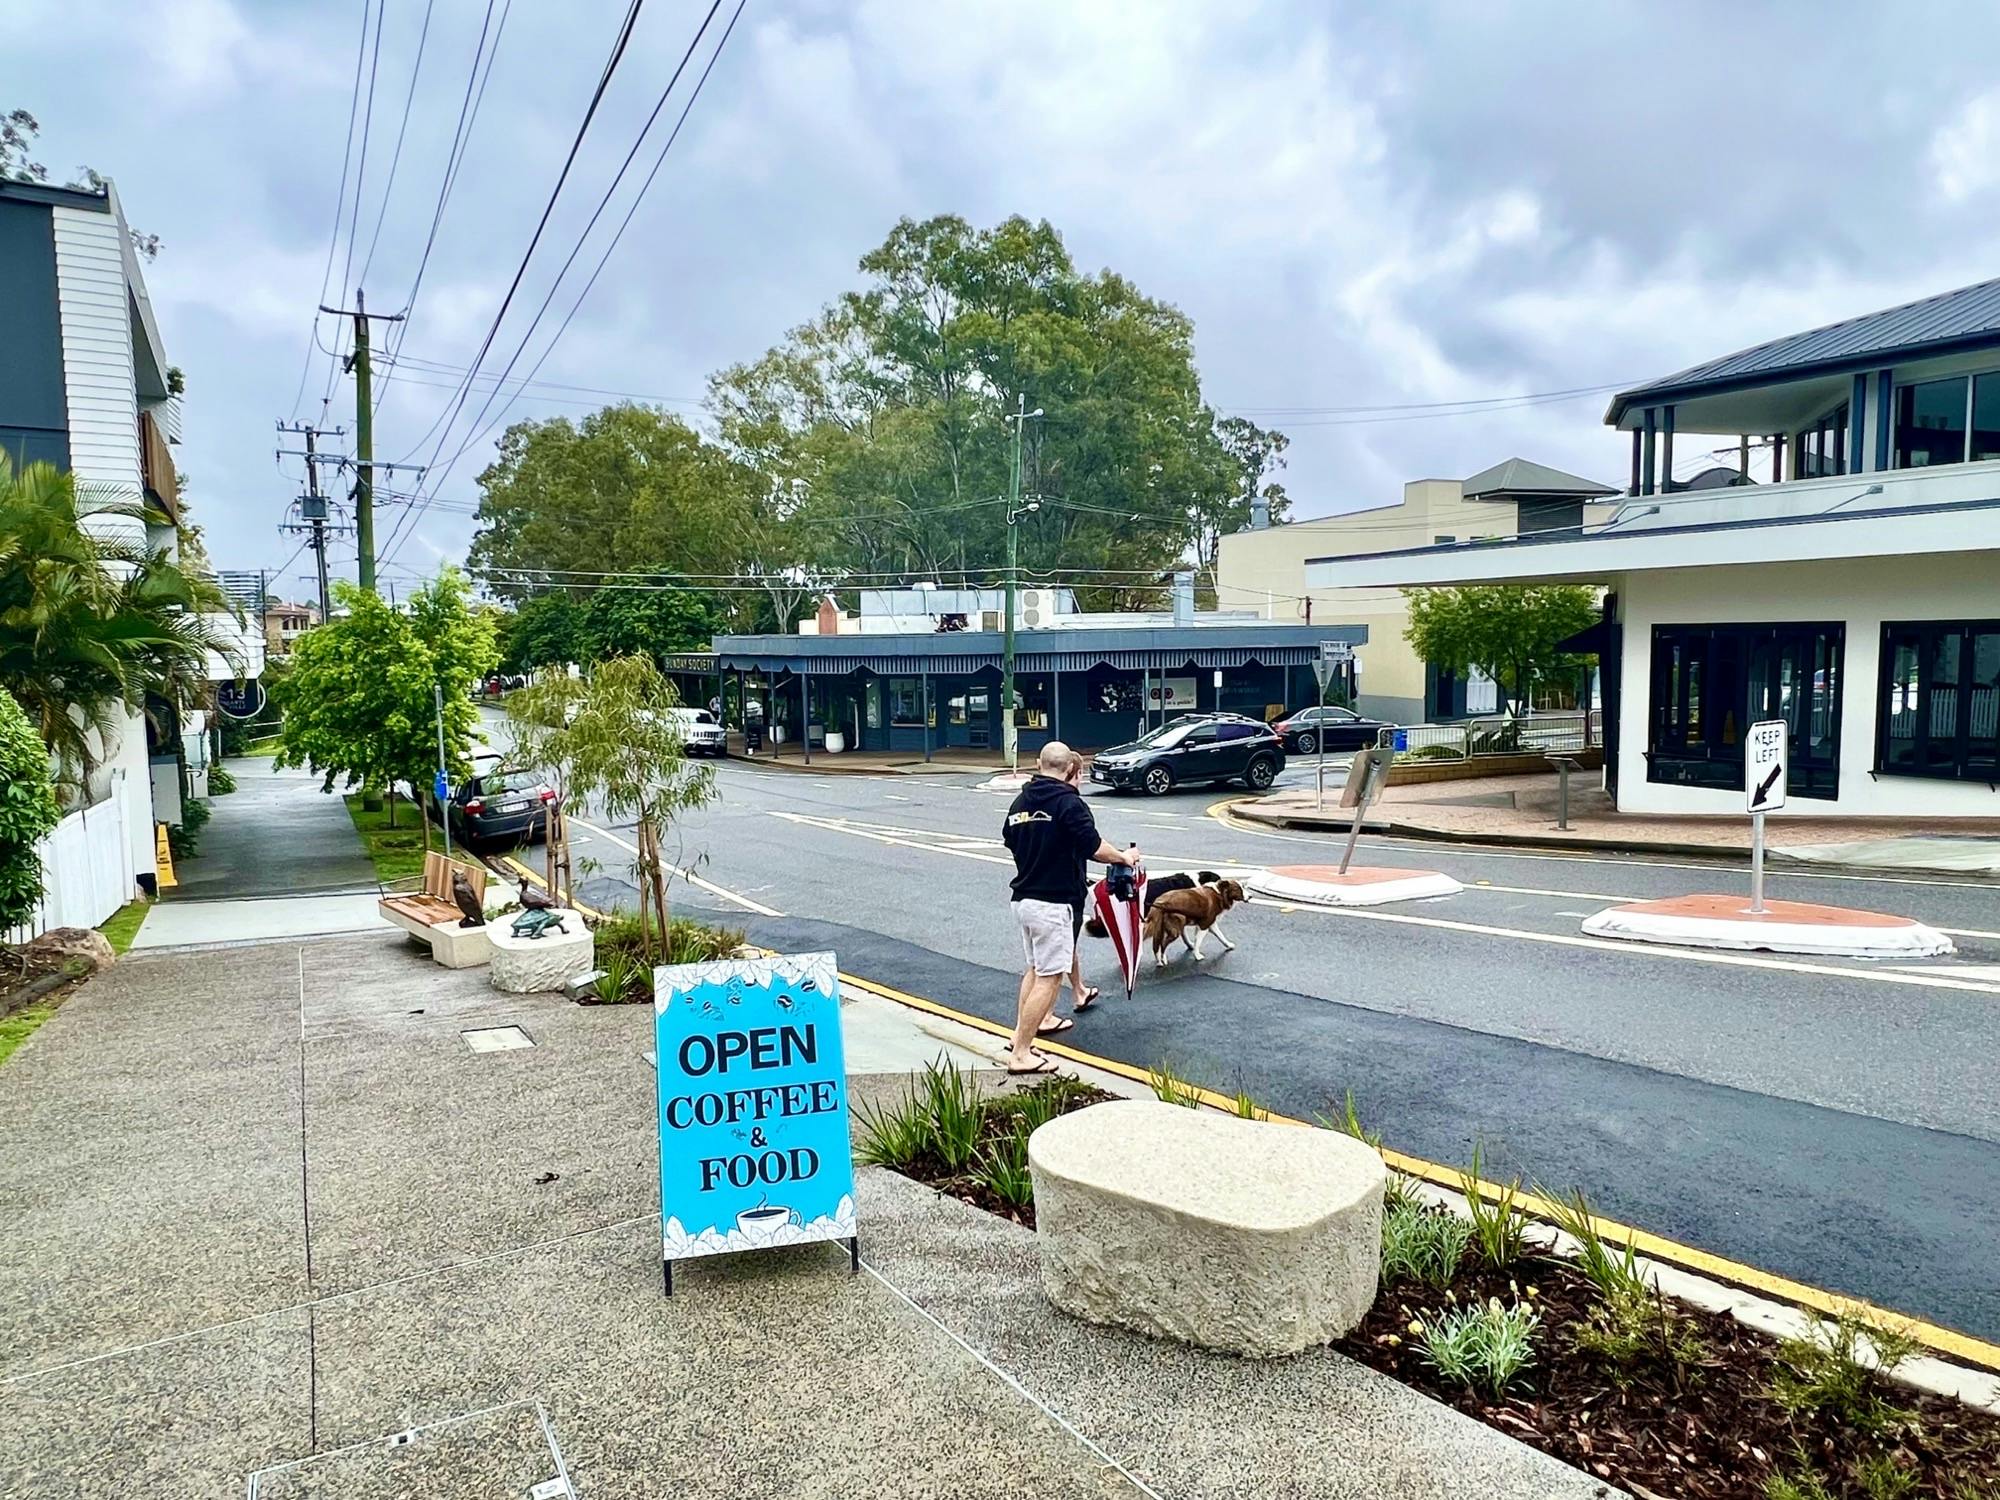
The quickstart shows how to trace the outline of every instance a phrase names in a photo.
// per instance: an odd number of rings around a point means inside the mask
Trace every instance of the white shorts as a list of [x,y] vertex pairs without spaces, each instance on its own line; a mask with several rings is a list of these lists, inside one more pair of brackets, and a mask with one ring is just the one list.
[[1068,974],[1073,964],[1075,937],[1075,913],[1070,905],[1029,899],[1012,902],[1016,919],[1022,931],[1026,963],[1034,973],[1044,976]]

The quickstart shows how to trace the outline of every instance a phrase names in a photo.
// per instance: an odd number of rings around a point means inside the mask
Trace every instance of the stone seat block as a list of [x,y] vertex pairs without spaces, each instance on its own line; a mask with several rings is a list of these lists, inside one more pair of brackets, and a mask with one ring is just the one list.
[[1377,1293],[1385,1169],[1377,1151],[1338,1132],[1250,1120],[1158,1102],[1124,1099],[1062,1115],[1037,1129],[1029,1140],[1043,1286],[1052,1304],[1080,1318],[1219,1351],[1259,1357],[1290,1355],[1340,1337],[1359,1323]]
[[579,913],[568,909],[559,909],[566,931],[546,931],[539,937],[516,937],[511,930],[511,918],[496,918],[487,925],[491,952],[488,977],[493,989],[513,993],[559,992],[569,980],[594,970],[594,936]]

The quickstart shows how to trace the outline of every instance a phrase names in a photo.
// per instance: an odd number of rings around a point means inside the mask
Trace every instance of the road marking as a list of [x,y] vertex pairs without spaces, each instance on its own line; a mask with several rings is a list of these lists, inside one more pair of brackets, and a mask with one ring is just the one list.
[[884,793],[885,800],[901,802],[908,802],[913,799],[903,795]]
[[[1680,1266],[1712,1278],[1741,1285],[1826,1314],[1856,1313],[1904,1330],[1932,1350],[1988,1370],[2000,1370],[2000,1347],[1963,1333],[1800,1282],[1600,1216],[1592,1216],[1599,1233],[1613,1244],[1626,1245],[1653,1259]],[[843,972],[842,983],[935,1016],[950,1019],[987,1034],[1011,1038],[1011,1028],[974,1014]],[[1140,1083],[1151,1083],[1147,1070],[1044,1037],[1035,1042],[1039,1050]],[[1385,1147],[1380,1150],[1386,1163],[1401,1172],[1462,1192],[1466,1182],[1460,1170]],[[1552,1223],[1547,1199],[1522,1191],[1515,1200],[1528,1214]],[[1195,1084],[1189,1085],[1204,1104],[1234,1114],[1236,1100]],[[1472,1184],[1482,1197],[1497,1201],[1506,1190],[1494,1183],[1478,1179]],[[1304,1127],[1308,1123],[1271,1111],[1264,1116],[1277,1123]]]
[[[1616,953],[1632,957],[1656,957],[1691,962],[1820,975],[1860,981],[1952,989],[2000,995],[2000,985],[1954,979],[1942,971],[1925,971],[1923,976],[1886,969],[1857,969],[1719,950],[1705,950],[1521,929],[1368,909],[1316,906],[1309,909],[1319,915],[1420,926]],[[1273,907],[1276,902],[1253,896],[1248,904]]]
[[[678,876],[697,887],[760,915],[774,918],[784,916],[782,912],[709,881],[691,871],[661,860],[662,868]],[[569,821],[590,830],[637,857],[638,851],[636,846],[604,829],[572,816]]]
[[[1706,871],[1732,867],[1719,861],[1708,863],[1663,860],[1626,855],[1590,854],[1586,844],[1576,854],[1561,850],[1533,851],[1500,848],[1453,838],[1426,839],[1373,833],[1358,848],[1412,848],[1453,851],[1469,857],[1555,862],[1616,864],[1622,866]],[[1936,887],[1992,891],[1996,881],[1954,881],[1903,876],[1848,874],[1792,868],[1789,864],[1779,872],[1787,879],[1807,879]],[[1282,832],[1245,823],[1229,813],[1234,804],[1251,799],[1230,798],[1211,805],[1205,814],[1233,830],[1250,836],[1322,846],[1338,841],[1339,830],[1330,830],[1333,838]],[[1717,856],[1736,856],[1745,851],[1718,847]]]

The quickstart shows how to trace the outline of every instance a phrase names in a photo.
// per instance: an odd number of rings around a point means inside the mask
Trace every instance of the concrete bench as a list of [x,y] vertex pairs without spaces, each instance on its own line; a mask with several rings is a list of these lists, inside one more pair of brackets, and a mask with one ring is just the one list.
[[1339,1337],[1355,1327],[1374,1300],[1378,1281],[1385,1168],[1376,1150],[1334,1131],[1247,1120],[1153,1101],[1116,1101],[1063,1115],[1036,1130],[1029,1143],[1044,1291],[1053,1304],[1077,1317],[1220,1351],[1263,1357],[1293,1354]]
[[516,936],[511,930],[511,918],[500,920],[490,928],[491,958],[488,980],[495,990],[511,993],[540,993],[558,991],[570,980],[594,971],[594,936],[580,914],[571,909],[557,909],[565,930],[544,930],[539,937]]
[[447,858],[440,852],[427,852],[418,888],[390,891],[377,905],[382,918],[429,945],[434,960],[447,968],[475,967],[488,961],[490,953],[489,928],[482,926],[460,927],[463,915],[452,896],[451,881],[454,870],[463,872],[483,905],[488,873],[484,867]]

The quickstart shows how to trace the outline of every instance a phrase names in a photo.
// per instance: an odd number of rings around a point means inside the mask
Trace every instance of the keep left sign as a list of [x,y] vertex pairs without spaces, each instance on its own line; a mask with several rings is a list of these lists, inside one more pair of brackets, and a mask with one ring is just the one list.
[[655,971],[655,1021],[664,1260],[680,1259],[828,1240],[853,1240],[857,1233],[847,1091],[835,954],[817,953],[661,967]]

